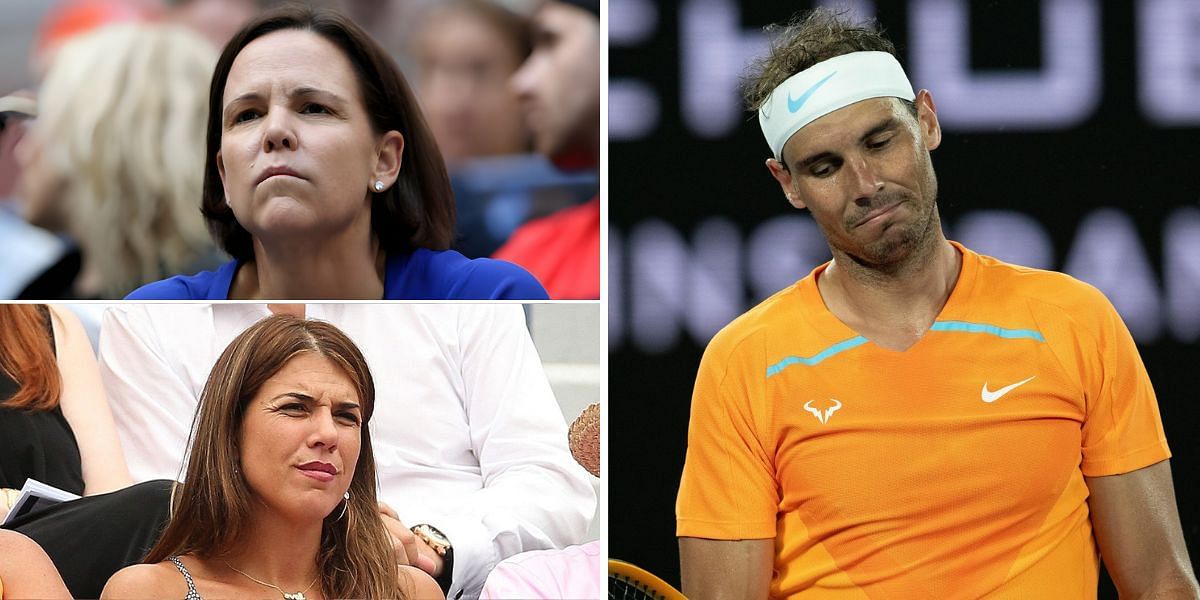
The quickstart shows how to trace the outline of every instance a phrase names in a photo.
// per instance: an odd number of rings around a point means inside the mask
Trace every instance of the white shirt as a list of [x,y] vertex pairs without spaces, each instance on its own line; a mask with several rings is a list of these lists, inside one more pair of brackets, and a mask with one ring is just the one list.
[[[525,551],[561,547],[582,541],[597,500],[588,475],[569,453],[565,423],[543,371],[519,305],[308,304],[305,316],[337,325],[361,348],[375,380],[377,401],[370,428],[380,482],[379,497],[395,509],[404,525],[431,524],[446,535],[454,549],[452,597],[477,597],[489,571],[503,558]],[[265,305],[249,304],[124,304],[110,308],[103,318],[99,355],[101,371],[130,471],[136,481],[182,478],[184,453],[198,400],[213,363],[238,333],[270,313]]]

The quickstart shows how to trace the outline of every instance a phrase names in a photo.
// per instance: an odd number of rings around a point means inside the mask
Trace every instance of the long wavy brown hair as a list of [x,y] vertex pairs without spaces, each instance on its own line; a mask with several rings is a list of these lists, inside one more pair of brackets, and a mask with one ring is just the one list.
[[368,425],[373,411],[375,394],[372,376],[360,351],[344,333],[328,323],[275,314],[256,323],[236,337],[217,360],[203,390],[191,439],[185,482],[178,487],[174,513],[162,537],[143,561],[154,564],[176,555],[191,554],[208,559],[224,557],[248,530],[253,495],[243,475],[234,468],[241,458],[237,446],[247,405],[263,384],[293,358],[302,353],[316,353],[340,366],[357,389],[362,408],[361,449],[349,489],[350,497],[343,517],[340,504],[324,520],[317,563],[323,593],[326,598],[402,598],[396,555],[379,514],[375,488],[376,472]]
[[40,411],[50,410],[57,406],[61,398],[62,382],[55,353],[51,323],[52,314],[45,305],[13,304],[0,305],[0,369],[17,383],[18,391],[0,405],[7,408]]

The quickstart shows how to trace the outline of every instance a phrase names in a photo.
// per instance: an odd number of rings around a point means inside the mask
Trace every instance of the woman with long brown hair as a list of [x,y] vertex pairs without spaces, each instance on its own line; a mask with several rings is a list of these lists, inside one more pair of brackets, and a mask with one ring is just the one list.
[[0,495],[0,518],[7,514],[15,491],[31,478],[80,495],[91,495],[115,490],[129,485],[131,481],[99,375],[99,370],[88,338],[77,317],[68,310],[42,305],[0,304],[0,485],[6,492]]
[[374,383],[362,354],[349,338],[331,324],[276,314],[256,323],[237,337],[217,360],[202,393],[190,446],[185,484],[181,484],[170,523],[142,565],[129,566],[115,574],[104,589],[103,597],[238,597],[279,593],[284,599],[345,598],[443,597],[436,583],[419,569],[397,564],[397,557],[378,512],[375,466],[368,424],[374,409]]

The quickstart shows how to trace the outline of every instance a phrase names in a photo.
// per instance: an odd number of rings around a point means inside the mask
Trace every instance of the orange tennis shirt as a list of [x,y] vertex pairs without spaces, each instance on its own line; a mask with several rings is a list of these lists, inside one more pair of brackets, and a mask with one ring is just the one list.
[[827,265],[738,318],[715,336],[702,358],[693,398],[687,455],[677,502],[678,536],[728,540],[775,538],[775,564],[770,589],[772,598],[1095,598],[1099,559],[1091,528],[1084,477],[1125,473],[1170,458],[1153,390],[1130,333],[1101,292],[1066,275],[1005,264],[955,245],[963,257],[959,278],[938,319],[917,343],[901,353],[877,346],[840,322],[825,306],[815,283]]

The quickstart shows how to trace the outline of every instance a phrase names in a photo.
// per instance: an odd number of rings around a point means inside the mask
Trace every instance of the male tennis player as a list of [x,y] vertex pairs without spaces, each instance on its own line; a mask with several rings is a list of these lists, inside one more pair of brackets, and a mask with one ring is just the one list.
[[834,12],[818,11],[777,31],[770,54],[754,67],[747,94],[774,156],[766,164],[794,208],[808,209],[828,241],[834,259],[735,320],[712,340],[701,363],[693,397],[688,449],[677,506],[684,593],[694,598],[1095,598],[1098,578],[1098,549],[1123,597],[1194,598],[1200,596],[1183,540],[1155,395],[1132,338],[1111,305],[1096,289],[1062,274],[1008,265],[946,240],[940,226],[930,154],[942,139],[931,92],[914,93],[889,41],[876,31],[844,22]]

